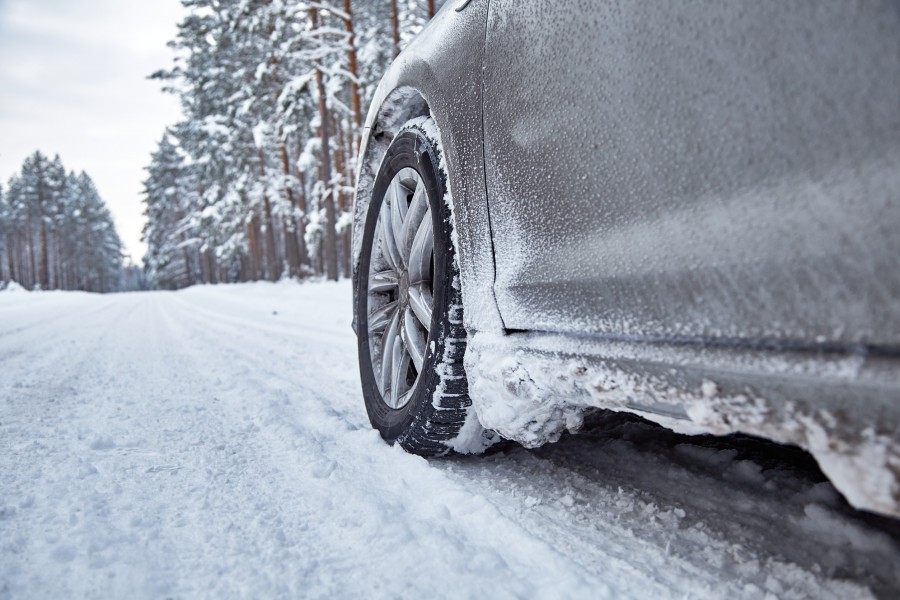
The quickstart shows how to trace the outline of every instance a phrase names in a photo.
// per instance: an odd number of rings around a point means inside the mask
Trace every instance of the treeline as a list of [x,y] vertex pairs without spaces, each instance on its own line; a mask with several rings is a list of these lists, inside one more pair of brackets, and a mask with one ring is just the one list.
[[6,189],[0,188],[0,282],[16,281],[27,289],[55,289],[106,292],[119,290],[122,279],[122,246],[110,214],[87,173],[67,172],[58,156],[51,160],[38,151],[24,161],[20,172],[11,178]]
[[324,275],[333,280],[350,274],[350,219],[356,156],[366,109],[383,72],[405,43],[420,30],[443,2],[435,0],[181,0],[188,12],[170,46],[177,52],[174,67],[152,75],[181,98],[184,120],[167,129],[153,154],[145,183],[146,225],[143,236],[148,248],[145,263],[150,284],[164,288],[178,288],[197,283],[227,282]]

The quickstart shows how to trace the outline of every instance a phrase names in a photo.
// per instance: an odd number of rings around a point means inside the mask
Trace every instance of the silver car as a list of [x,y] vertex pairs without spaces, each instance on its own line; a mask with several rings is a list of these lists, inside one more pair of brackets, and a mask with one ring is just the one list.
[[900,1],[834,2],[807,0],[644,2],[636,0],[451,0],[385,74],[367,117],[354,210],[354,310],[364,397],[370,420],[386,440],[423,455],[480,452],[502,437],[534,448],[579,427],[586,412],[600,408],[633,413],[685,433],[750,433],[808,449],[852,505],[900,516]]

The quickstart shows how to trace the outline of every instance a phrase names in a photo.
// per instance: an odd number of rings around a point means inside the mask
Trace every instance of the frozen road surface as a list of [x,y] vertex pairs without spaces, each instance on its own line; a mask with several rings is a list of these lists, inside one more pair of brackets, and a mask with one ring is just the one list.
[[900,598],[900,524],[850,510],[805,454],[747,439],[694,439],[615,415],[597,416],[587,432],[533,452],[510,446],[490,456],[427,461],[388,446],[370,429],[360,396],[350,316],[350,284],[298,284],[287,282],[102,296],[77,293],[0,292],[0,598],[577,598]]

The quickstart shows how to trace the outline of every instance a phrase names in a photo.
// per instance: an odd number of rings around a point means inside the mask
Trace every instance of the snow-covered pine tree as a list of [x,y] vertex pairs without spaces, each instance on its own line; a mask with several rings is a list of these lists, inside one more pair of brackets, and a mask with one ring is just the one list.
[[50,196],[44,221],[49,237],[47,247],[48,255],[46,259],[48,266],[48,286],[53,289],[65,289],[66,287],[63,277],[65,255],[62,248],[65,233],[66,213],[65,201],[66,197],[66,171],[58,154],[47,164],[46,175]]
[[115,291],[119,287],[121,270],[121,243],[108,210],[86,173],[79,177],[67,175],[60,157],[50,160],[40,152],[36,152],[24,161],[20,172],[12,177],[0,203],[0,256],[5,264],[0,269],[0,280],[7,282],[13,280],[30,289],[76,289],[101,292]]
[[197,279],[199,271],[199,255],[196,247],[188,243],[186,214],[190,208],[188,202],[190,195],[190,178],[185,160],[172,140],[172,135],[167,131],[159,142],[157,150],[152,153],[150,166],[146,167],[148,176],[144,183],[144,199],[147,222],[143,230],[142,239],[148,247],[144,260],[148,281],[155,287],[166,289],[175,289],[189,285]]
[[3,223],[2,233],[5,238],[5,245],[7,260],[7,268],[6,281],[15,281],[24,286],[29,286],[30,275],[27,271],[25,262],[25,237],[24,232],[26,224],[24,205],[21,201],[20,189],[21,185],[18,176],[13,176],[10,180],[4,197],[0,214]]
[[77,251],[81,259],[77,275],[76,287],[83,290],[104,292],[115,291],[119,288],[122,264],[122,245],[113,223],[110,213],[100,197],[92,180],[87,173],[82,172],[72,181],[76,190],[76,208],[70,225],[76,233],[75,238],[78,244]]
[[[180,196],[181,219],[157,207],[159,191],[147,190],[148,246],[147,269],[156,285],[178,287],[198,282],[251,280],[317,274],[350,276],[349,217],[363,113],[394,53],[391,3],[349,0],[181,0],[188,12],[170,46],[177,52],[173,67],[152,75],[181,98],[184,120],[170,128],[170,142],[182,156]],[[398,37],[403,45],[424,25],[432,9],[428,0],[397,0]],[[180,269],[181,276],[171,277],[160,271],[162,265],[173,265],[174,248],[187,249],[196,257],[196,270]]]

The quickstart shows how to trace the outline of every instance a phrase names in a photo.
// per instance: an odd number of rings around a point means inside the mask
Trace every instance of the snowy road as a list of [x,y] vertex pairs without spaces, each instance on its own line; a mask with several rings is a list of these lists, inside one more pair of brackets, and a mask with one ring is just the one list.
[[99,296],[73,293],[0,293],[0,598],[451,597],[819,598],[898,597],[900,589],[900,523],[851,511],[802,454],[743,439],[726,442],[686,438],[617,415],[598,418],[589,432],[536,451],[509,448],[489,457],[426,461],[384,445],[369,426],[359,394],[348,285],[283,283],[194,288],[179,292]]

